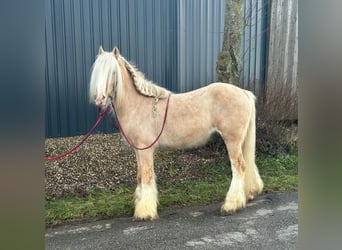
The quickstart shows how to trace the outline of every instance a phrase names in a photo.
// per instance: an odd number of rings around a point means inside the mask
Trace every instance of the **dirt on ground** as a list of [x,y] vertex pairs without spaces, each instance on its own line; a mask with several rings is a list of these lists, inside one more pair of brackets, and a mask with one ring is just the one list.
[[[105,190],[109,191],[117,189],[122,184],[135,186],[136,177],[136,161],[134,152],[121,137],[120,134],[96,134],[91,136],[79,149],[72,154],[56,161],[46,161],[45,166],[45,190],[47,199],[62,197],[71,193],[82,196],[94,191]],[[190,150],[179,150],[157,149],[155,157],[155,171],[158,181],[162,182],[175,183],[187,180],[196,180],[207,179],[208,166],[226,162],[228,168],[228,157],[225,148],[218,144],[209,144],[207,146]],[[76,136],[72,137],[45,139],[45,157],[51,157],[60,154],[71,148],[81,140],[83,136]]]

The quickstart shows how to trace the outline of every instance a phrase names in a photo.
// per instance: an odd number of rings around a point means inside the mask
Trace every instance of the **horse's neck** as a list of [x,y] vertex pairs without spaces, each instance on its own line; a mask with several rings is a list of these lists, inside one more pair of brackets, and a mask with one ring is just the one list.
[[133,80],[128,71],[123,67],[122,71],[123,83],[123,90],[120,104],[116,109],[119,115],[122,117],[129,115],[130,111],[134,110],[135,109],[144,102],[145,97],[140,94],[139,94],[134,85]]

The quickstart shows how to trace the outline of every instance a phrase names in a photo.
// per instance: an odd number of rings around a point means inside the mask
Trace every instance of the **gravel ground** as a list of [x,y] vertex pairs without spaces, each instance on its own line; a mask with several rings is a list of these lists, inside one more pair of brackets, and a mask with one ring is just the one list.
[[[126,143],[119,134],[96,134],[91,136],[79,149],[72,154],[64,158],[54,161],[46,161],[45,166],[45,184],[46,198],[61,197],[70,193],[74,193],[83,196],[91,191],[102,190],[115,190],[120,184],[135,185],[136,175],[136,162],[134,153],[132,149],[128,147]],[[207,175],[208,165],[217,164],[224,161],[228,163],[228,158],[225,149],[218,143],[213,143],[201,148],[190,150],[178,150],[174,151],[163,149],[157,151],[155,159],[155,171],[159,182],[164,182],[175,183],[186,180],[193,180],[208,179]],[[45,154],[48,158],[64,152],[79,142],[83,136],[72,137],[45,139]]]
[[[120,134],[93,134],[88,139],[80,148],[70,155],[58,160],[45,162],[45,190],[47,200],[54,197],[58,198],[73,193],[82,196],[94,191],[101,190],[116,190],[121,184],[135,186],[136,174],[136,163],[134,151],[130,148],[122,138]],[[168,183],[175,184],[182,181],[189,180],[208,180],[210,177],[208,170],[223,163],[228,165],[228,156],[223,142],[219,135],[214,135],[212,140],[205,146],[200,148],[189,150],[179,150],[157,149],[155,157],[155,172],[159,183]],[[279,131],[279,135],[275,140],[272,136],[273,134],[261,129],[257,130],[257,138],[256,145],[259,151],[275,155],[282,146],[277,145],[280,144],[289,145],[295,148],[298,141],[298,127],[294,125]],[[66,151],[78,143],[84,136],[73,136],[75,137],[53,138],[45,139],[45,156],[50,157],[58,155]]]

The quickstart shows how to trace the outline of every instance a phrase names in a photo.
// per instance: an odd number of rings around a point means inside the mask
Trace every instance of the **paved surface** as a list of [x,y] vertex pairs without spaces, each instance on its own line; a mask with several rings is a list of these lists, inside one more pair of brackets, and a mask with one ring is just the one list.
[[217,203],[207,206],[193,207],[162,212],[159,220],[152,222],[133,222],[131,218],[119,218],[89,223],[63,226],[45,230],[46,249],[178,249],[278,249],[296,249],[298,229],[298,196],[297,192],[280,194],[266,194],[258,197],[245,208],[234,215],[223,217],[219,214],[221,204]]

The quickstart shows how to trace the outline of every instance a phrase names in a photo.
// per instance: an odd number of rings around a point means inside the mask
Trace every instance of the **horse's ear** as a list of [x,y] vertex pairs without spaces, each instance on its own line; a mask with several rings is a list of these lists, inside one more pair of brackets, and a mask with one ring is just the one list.
[[100,55],[104,53],[104,51],[102,47],[102,46],[101,44],[98,51],[98,55]]
[[113,53],[116,58],[118,58],[120,54],[119,49],[116,47],[113,48]]

